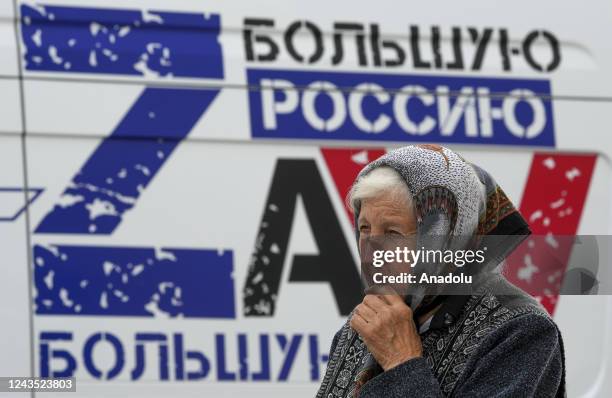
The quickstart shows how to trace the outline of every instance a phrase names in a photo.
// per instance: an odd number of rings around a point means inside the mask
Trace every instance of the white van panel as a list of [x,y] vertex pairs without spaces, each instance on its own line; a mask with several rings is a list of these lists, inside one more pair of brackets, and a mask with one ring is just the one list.
[[[12,2],[0,1],[0,235],[7,265],[0,293],[3,330],[0,336],[5,360],[0,360],[0,375],[38,375],[63,369],[62,358],[44,361],[43,350],[56,350],[74,357],[79,396],[313,396],[333,334],[345,319],[330,283],[291,280],[292,256],[319,253],[315,232],[336,230],[337,254],[346,246],[345,261],[357,264],[350,216],[345,212],[341,179],[388,149],[427,140],[446,145],[491,172],[517,207],[560,185],[544,177],[537,181],[538,190],[527,192],[527,184],[543,157],[593,164],[571,178],[589,178],[574,234],[612,234],[612,140],[607,130],[612,109],[612,54],[610,47],[612,4],[599,0],[586,3],[523,1],[501,4],[472,0],[444,4],[341,1],[202,2],[195,0],[50,0],[43,2],[16,0],[19,15],[16,40]],[[612,392],[612,297],[561,296],[553,312],[565,338],[568,396],[610,396]],[[245,291],[251,259],[256,247],[272,184],[278,169],[295,177],[282,181],[286,190],[294,181],[323,195],[325,204],[315,218],[308,194],[299,191],[291,217],[273,317],[249,316]],[[317,91],[323,102],[339,92],[348,104],[358,82],[383,85],[377,92],[394,99],[401,85],[418,84],[437,102],[420,115],[434,117],[437,127],[419,134],[400,129],[393,109],[363,98],[360,104],[370,121],[383,114],[398,126],[378,133],[361,129],[348,107],[341,127],[324,131],[313,125],[302,83],[318,79],[336,84],[335,89]],[[332,60],[335,22],[362,23],[368,35],[377,23],[382,41],[401,43],[407,56],[403,66],[374,66],[372,47],[366,44],[366,65],[361,65],[354,35],[344,38],[345,57],[336,65]],[[446,98],[441,88],[490,89],[474,99],[476,107],[501,97],[495,111],[478,109],[476,128],[461,118],[450,131],[441,132],[444,122],[437,107]],[[284,40],[291,23],[304,20],[312,22],[322,33],[323,56],[316,62],[299,62],[288,50]],[[252,31],[275,41],[279,47],[277,59],[268,62],[247,59],[245,19],[267,18],[274,28]],[[126,15],[150,27],[150,39],[123,47],[119,38],[126,37]],[[186,351],[205,355],[211,366],[205,378],[185,380],[198,367],[194,358],[177,361],[179,336]],[[420,49],[429,67],[415,67],[409,40],[410,25],[420,28]],[[490,26],[492,35],[479,67],[472,68],[476,50],[470,32],[479,37]],[[460,30],[464,67],[450,69],[453,26]],[[512,123],[527,102],[545,126],[529,136],[530,120]],[[528,35],[544,31],[559,41],[560,61],[550,72],[537,69],[551,64],[551,36],[541,35],[529,44]],[[267,97],[260,84],[267,79],[289,81],[292,87]],[[294,36],[294,46],[306,56],[314,51],[313,37],[303,32]],[[435,67],[431,27],[440,28],[443,63]],[[175,11],[196,16],[188,22],[162,24]],[[507,32],[510,67],[504,69],[500,32]],[[161,275],[137,280],[149,260]],[[287,371],[284,364],[292,340],[298,347]],[[536,94],[514,102],[517,89],[532,89]],[[196,38],[175,40],[174,33],[192,30]],[[30,27],[36,16],[46,22],[39,33]],[[295,94],[295,107],[278,105]],[[141,373],[136,351],[144,348]],[[65,22],[56,31],[48,30],[58,19]],[[172,43],[170,55],[164,53],[165,39]],[[482,126],[488,121],[495,123],[492,132]],[[101,23],[109,15],[121,21]],[[199,266],[214,264],[205,274]],[[456,104],[457,91],[447,97]],[[323,216],[326,229],[316,225]]]
[[4,1],[0,6],[0,77],[17,76],[18,72],[17,55],[18,54],[15,33],[14,16],[13,1]]
[[[0,375],[26,376],[32,375],[31,362],[32,343],[31,338],[31,315],[30,290],[27,230],[25,213],[26,191],[23,174],[24,166],[22,137],[0,135],[0,240],[2,244],[2,267],[3,273],[0,284],[0,316],[2,320],[1,349],[3,358],[0,362]],[[39,192],[33,190],[26,193],[33,199]]]
[[19,81],[12,79],[4,79],[0,78],[0,133],[19,134],[23,131],[22,124],[22,112],[20,100],[21,95],[20,94]]

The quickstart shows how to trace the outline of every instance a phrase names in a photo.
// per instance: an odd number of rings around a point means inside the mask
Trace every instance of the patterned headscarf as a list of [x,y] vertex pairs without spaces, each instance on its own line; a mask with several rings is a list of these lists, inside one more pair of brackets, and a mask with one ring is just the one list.
[[[396,170],[406,183],[412,198],[417,224],[417,248],[431,236],[445,237],[444,244],[446,248],[460,249],[476,244],[489,244],[494,246],[488,248],[489,267],[498,265],[530,232],[526,222],[491,176],[480,168],[466,161],[450,149],[436,145],[418,145],[403,147],[389,152],[366,166],[359,174],[355,183],[376,168],[386,166]],[[359,337],[348,325],[348,320],[329,360],[327,370],[317,396],[328,398],[357,396],[362,385],[382,370]],[[413,293],[407,300],[417,316],[439,304],[441,297],[421,290]],[[360,209],[358,203],[355,209],[355,221],[359,215]],[[487,236],[502,235],[488,241]],[[358,227],[356,233],[359,241]]]

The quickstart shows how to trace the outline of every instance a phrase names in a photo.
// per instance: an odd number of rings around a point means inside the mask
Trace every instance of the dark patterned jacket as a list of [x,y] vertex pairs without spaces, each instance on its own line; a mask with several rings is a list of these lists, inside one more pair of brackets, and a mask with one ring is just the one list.
[[[469,396],[474,397],[552,397],[565,396],[565,370],[563,345],[560,332],[546,311],[531,297],[505,280],[500,274],[489,280],[475,295],[449,297],[435,314],[428,330],[421,334],[423,346],[423,357],[413,359],[385,372],[381,372],[361,387],[359,397],[369,398]],[[349,369],[371,359],[366,347],[353,330],[346,325],[334,336],[327,371],[323,384],[330,383],[330,374],[352,374]],[[352,390],[351,381],[338,377],[328,397],[344,396]],[[336,345],[351,352],[347,357],[335,351]]]

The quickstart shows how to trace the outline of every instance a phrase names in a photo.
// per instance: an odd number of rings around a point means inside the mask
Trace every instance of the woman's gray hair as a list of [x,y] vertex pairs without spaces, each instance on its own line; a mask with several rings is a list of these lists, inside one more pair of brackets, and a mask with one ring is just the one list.
[[353,213],[360,208],[361,202],[366,199],[377,198],[383,196],[389,197],[399,201],[405,201],[407,207],[412,206],[412,197],[405,181],[396,170],[387,166],[382,166],[376,168],[358,180],[351,188],[346,199],[348,206]]

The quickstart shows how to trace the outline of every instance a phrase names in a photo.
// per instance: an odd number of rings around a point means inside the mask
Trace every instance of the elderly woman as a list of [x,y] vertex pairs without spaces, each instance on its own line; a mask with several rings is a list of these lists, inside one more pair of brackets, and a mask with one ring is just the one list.
[[[565,396],[565,372],[563,346],[559,330],[547,313],[534,299],[508,282],[499,272],[489,272],[477,279],[470,295],[442,295],[429,290],[426,294],[367,294],[333,339],[328,366],[317,397],[412,397],[475,396],[492,397]],[[357,236],[362,257],[364,242],[376,236],[404,237],[416,236],[418,248],[430,236],[445,236],[447,243],[457,239],[464,247],[477,241],[463,237],[496,237],[488,257],[495,267],[530,233],[526,222],[490,176],[449,149],[434,145],[421,145],[401,148],[390,152],[365,167],[355,181],[348,199],[355,216]]]

